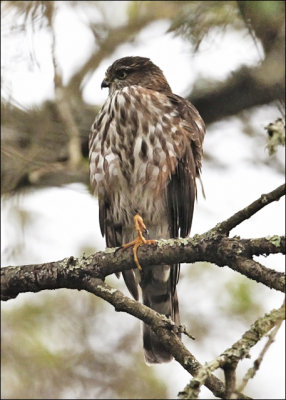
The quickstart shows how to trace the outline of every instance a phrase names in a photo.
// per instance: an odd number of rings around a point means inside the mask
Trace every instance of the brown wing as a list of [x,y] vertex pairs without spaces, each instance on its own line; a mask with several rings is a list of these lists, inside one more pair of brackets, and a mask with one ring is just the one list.
[[106,238],[106,243],[107,247],[117,247],[122,245],[122,225],[115,226],[114,221],[112,217],[112,210],[110,202],[106,198],[98,200],[99,204],[99,217],[100,227],[102,235]]
[[[108,200],[107,196],[103,199],[99,199],[99,218],[101,233],[105,238],[107,247],[118,247],[122,245],[122,225],[119,224],[115,225],[112,210],[112,206]],[[123,277],[127,287],[130,292],[137,301],[139,298],[138,288],[136,282],[133,270],[127,270],[122,272]],[[117,277],[119,277],[121,273],[117,273]]]
[[[172,175],[167,188],[167,200],[168,206],[169,226],[171,237],[175,238],[180,237],[186,237],[190,233],[197,190],[196,187],[196,177],[199,177],[201,167],[202,149],[202,144],[205,133],[205,126],[203,121],[195,107],[188,101],[176,95],[170,95],[169,98],[174,106],[177,110],[184,123],[184,129],[187,137],[181,139],[186,141],[183,155],[179,160],[175,171]],[[179,276],[179,264],[172,267],[172,288],[175,289]]]

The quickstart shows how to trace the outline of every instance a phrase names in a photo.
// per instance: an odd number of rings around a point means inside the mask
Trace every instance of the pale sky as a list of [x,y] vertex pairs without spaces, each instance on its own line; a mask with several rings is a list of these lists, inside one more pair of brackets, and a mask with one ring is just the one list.
[[[180,95],[188,94],[197,77],[202,77],[221,80],[228,76],[240,65],[254,65],[261,60],[263,52],[261,45],[257,47],[247,35],[247,31],[226,30],[224,33],[215,31],[206,37],[195,56],[191,52],[189,43],[179,37],[175,37],[172,33],[166,34],[169,24],[165,19],[150,24],[139,33],[134,42],[121,45],[114,54],[102,62],[87,84],[84,90],[84,99],[91,104],[101,104],[107,96],[107,91],[101,91],[100,86],[109,65],[116,59],[122,56],[135,55],[148,57],[163,70],[174,92]],[[2,95],[6,98],[11,95],[18,104],[25,106],[35,105],[44,100],[53,98],[53,68],[51,56],[51,39],[49,33],[42,29],[34,36],[30,30],[26,35],[9,34],[6,23],[2,29]],[[55,21],[56,37],[56,49],[57,59],[62,71],[64,83],[68,81],[74,72],[87,58],[89,53],[96,50],[92,33],[85,25],[84,10],[78,15],[77,10],[63,6]],[[31,49],[36,59],[37,64],[31,62],[30,55]]]

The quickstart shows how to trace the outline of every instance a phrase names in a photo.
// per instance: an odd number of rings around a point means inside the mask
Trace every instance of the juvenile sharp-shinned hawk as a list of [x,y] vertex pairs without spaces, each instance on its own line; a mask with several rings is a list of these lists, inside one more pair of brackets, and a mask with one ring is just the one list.
[[[109,95],[92,126],[89,143],[90,153],[90,178],[92,188],[99,201],[99,217],[101,232],[105,236],[107,247],[117,247],[133,240],[135,235],[134,220],[139,231],[147,226],[150,238],[155,239],[186,237],[190,231],[196,194],[196,178],[200,175],[203,142],[205,131],[204,123],[195,107],[188,101],[173,93],[161,70],[147,58],[139,57],[125,57],[116,61],[108,68],[101,86],[109,88]],[[125,282],[132,296],[138,301],[139,295],[139,286],[141,287],[143,303],[158,312],[172,318],[176,325],[180,323],[176,286],[179,276],[179,265],[155,265],[122,272]],[[143,340],[146,363],[160,363],[169,361],[173,358],[165,349],[155,334],[148,326],[144,324],[143,333]]]

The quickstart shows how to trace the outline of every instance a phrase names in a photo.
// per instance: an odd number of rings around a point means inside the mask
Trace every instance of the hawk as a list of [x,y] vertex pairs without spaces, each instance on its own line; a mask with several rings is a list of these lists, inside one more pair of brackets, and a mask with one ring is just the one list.
[[[91,187],[99,202],[99,218],[102,235],[106,238],[106,247],[117,247],[131,241],[138,267],[122,273],[127,287],[134,298],[138,301],[140,287],[144,304],[156,311],[170,317],[176,324],[180,324],[179,309],[176,287],[179,277],[179,265],[157,265],[140,268],[136,253],[137,246],[146,241],[142,235],[146,223],[151,239],[164,239],[186,237],[190,232],[196,195],[196,179],[200,176],[202,152],[202,145],[205,133],[205,125],[196,108],[188,101],[173,93],[161,69],[148,58],[140,57],[125,57],[115,61],[107,70],[101,88],[109,87],[109,94],[106,101],[97,115],[91,129],[89,141],[90,175]],[[143,330],[143,344],[146,363],[160,363],[170,361],[172,357],[160,342],[159,337],[145,324]],[[134,221],[140,238],[135,239]]]

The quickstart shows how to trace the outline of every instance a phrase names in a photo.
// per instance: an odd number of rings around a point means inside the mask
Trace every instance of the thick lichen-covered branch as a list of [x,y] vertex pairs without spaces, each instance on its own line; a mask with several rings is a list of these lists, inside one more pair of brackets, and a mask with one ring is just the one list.
[[[285,236],[275,235],[271,237],[252,239],[241,239],[237,237],[231,238],[227,237],[228,231],[271,202],[277,200],[284,194],[285,186],[284,184],[273,191],[265,195],[207,232],[201,235],[196,235],[192,238],[161,240],[156,245],[140,247],[138,251],[140,262],[143,266],[162,264],[166,263],[173,264],[185,262],[207,261],[220,266],[227,265],[234,270],[271,288],[281,291],[285,291],[285,275],[281,273],[265,267],[252,259],[253,255],[285,254]],[[69,257],[59,261],[41,264],[12,267],[6,267],[1,270],[1,300],[7,300],[15,297],[20,293],[31,291],[36,292],[46,289],[69,288],[79,288],[78,284],[83,277],[88,276],[96,277],[101,279],[108,275],[135,267],[132,250],[128,250],[124,252],[111,248],[88,257],[83,256],[79,258]]]
[[[281,273],[265,267],[252,259],[253,255],[285,254],[285,237],[276,235],[271,237],[252,239],[229,238],[225,235],[230,229],[249,217],[266,205],[282,196],[284,189],[282,185],[269,194],[265,195],[206,233],[189,238],[164,240],[158,241],[156,245],[139,247],[138,253],[141,265],[156,265],[166,263],[173,264],[185,262],[207,261],[220,266],[227,266],[251,279],[255,280],[279,291],[285,291],[285,275]],[[132,250],[116,251],[114,247],[87,257],[83,256],[79,258],[70,257],[59,261],[41,264],[12,267],[6,267],[1,270],[1,299],[5,300],[16,297],[20,293],[29,291],[36,292],[46,289],[69,288],[77,288],[79,280],[86,276],[93,276],[101,279],[108,275],[135,267]]]
[[[271,288],[281,291],[285,291],[285,275],[281,273],[265,267],[251,258],[255,255],[285,254],[285,236],[276,235],[264,238],[248,239],[242,239],[238,237],[230,238],[226,235],[230,229],[249,217],[263,207],[271,202],[279,199],[284,194],[285,184],[265,195],[214,228],[203,234],[190,238],[161,240],[151,246],[141,246],[138,251],[140,262],[143,266],[162,264],[166,263],[173,264],[185,262],[207,261],[220,266],[228,266],[238,272]],[[83,256],[79,258],[69,257],[62,260],[43,264],[6,267],[1,270],[1,299],[5,300],[16,297],[20,293],[29,291],[36,292],[46,289],[69,288],[77,288],[78,281],[85,276],[94,276],[101,279],[108,275],[135,267],[132,250],[118,251],[114,248],[110,248],[102,252],[98,252],[88,257]]]
[[[262,255],[266,247],[268,254],[285,253],[285,237],[280,237],[274,244],[271,238],[249,239],[230,238],[220,235],[207,234],[197,235],[192,238],[157,241],[156,245],[141,247],[138,252],[141,265],[157,265],[161,263],[168,263],[173,264],[183,262],[207,261],[220,266],[228,266],[238,272],[271,288],[281,291],[285,291],[285,274],[266,267],[253,260],[249,254],[258,253],[258,242],[262,243]],[[71,288],[79,290],[81,281],[86,275],[102,279],[108,275],[135,267],[132,250],[120,251],[113,248],[105,251],[99,252],[87,257],[83,256],[78,258],[69,257],[59,261],[33,265],[12,266],[1,269],[1,300],[7,300],[16,297],[19,293],[28,292],[36,292],[47,289]]]

